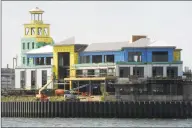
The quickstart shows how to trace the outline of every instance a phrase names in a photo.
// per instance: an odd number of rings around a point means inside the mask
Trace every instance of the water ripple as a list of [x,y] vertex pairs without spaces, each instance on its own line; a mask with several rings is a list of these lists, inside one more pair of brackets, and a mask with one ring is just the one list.
[[112,118],[108,119],[104,118],[1,118],[2,127],[192,127],[192,119],[120,119]]

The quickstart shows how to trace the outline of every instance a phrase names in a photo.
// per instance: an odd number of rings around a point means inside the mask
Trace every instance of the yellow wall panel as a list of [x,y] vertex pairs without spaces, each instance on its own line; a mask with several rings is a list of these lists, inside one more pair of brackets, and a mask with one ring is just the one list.
[[174,61],[180,61],[181,60],[181,56],[180,51],[182,51],[177,49],[175,50],[174,51]]
[[[70,67],[71,69],[71,66],[78,63],[78,53],[75,53],[74,49],[74,45],[65,46],[67,45],[63,46],[54,46],[53,51],[54,68],[53,70],[55,74],[56,78],[58,78],[58,58],[59,60],[58,56],[58,52],[69,52],[70,54]],[[75,76],[76,72],[75,71],[71,71],[70,69],[70,73],[71,76]]]

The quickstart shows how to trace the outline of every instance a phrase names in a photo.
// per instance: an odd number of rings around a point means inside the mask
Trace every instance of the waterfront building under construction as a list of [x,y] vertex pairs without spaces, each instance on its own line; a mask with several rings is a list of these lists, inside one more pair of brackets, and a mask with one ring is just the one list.
[[[38,8],[36,8],[30,11],[31,15],[31,24],[24,24],[25,30],[25,34],[21,41],[22,45],[22,65],[16,67],[15,72],[15,88],[34,89],[41,89],[52,77],[53,75],[54,79],[47,88],[54,89],[60,89],[69,90],[84,85],[88,85],[82,88],[78,88],[80,92],[86,92],[90,95],[102,95],[101,86],[104,85],[104,91],[114,96],[118,97],[118,94],[125,95],[136,94],[149,95],[153,94],[170,96],[171,95],[177,95],[175,99],[179,98],[180,101],[183,97],[177,97],[179,96],[183,96],[183,90],[187,91],[181,83],[183,74],[183,62],[181,59],[181,49],[162,41],[156,40],[152,40],[146,36],[142,35],[133,35],[129,41],[120,42],[109,42],[86,44],[77,44],[74,37],[65,40],[60,42],[54,42],[50,35],[49,25],[42,22],[42,14],[44,11]],[[152,81],[157,79],[162,81],[158,83],[157,81]],[[161,82],[167,80],[165,83]]]

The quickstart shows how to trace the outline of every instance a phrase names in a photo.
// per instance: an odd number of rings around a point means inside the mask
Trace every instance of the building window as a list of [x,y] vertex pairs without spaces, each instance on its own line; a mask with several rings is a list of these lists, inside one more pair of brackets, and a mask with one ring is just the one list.
[[107,76],[107,69],[100,69],[99,73],[100,71],[100,75],[99,76],[103,77]]
[[95,70],[91,69],[89,70],[88,71],[88,76],[92,77],[95,76]]
[[144,77],[144,67],[133,67],[133,75],[139,77]]
[[35,35],[35,28],[31,28],[31,35]]
[[83,75],[83,70],[76,70],[76,77],[82,77]]
[[162,77],[163,75],[163,67],[152,67],[152,76],[155,77]]
[[39,27],[38,30],[38,35],[42,35],[42,28]]
[[114,55],[106,55],[105,54],[104,59],[105,62],[109,62],[114,63]]
[[25,43],[22,43],[23,51],[25,48]]
[[128,78],[130,75],[130,67],[120,67],[119,70],[119,74],[120,78]]
[[176,78],[178,75],[178,67],[167,67],[167,77],[172,78]]
[[128,52],[128,61],[131,62],[142,62],[142,52]]
[[30,43],[28,41],[27,45],[27,49],[30,49]]
[[47,85],[47,70],[42,70],[42,88],[46,83]]
[[23,57],[23,64],[25,64],[25,57]]
[[48,29],[49,28],[44,28],[44,35],[47,36],[48,36],[48,32],[49,34]]
[[152,52],[152,62],[168,62],[168,52],[167,51],[165,52]]
[[102,55],[93,55],[92,58],[92,63],[102,63]]
[[26,72],[25,71],[21,71],[20,74],[20,82],[21,88],[25,88],[25,83],[26,83],[25,79],[26,81],[26,73],[25,75]]
[[34,42],[32,42],[32,49],[34,49]]
[[52,57],[46,57],[46,65],[51,65],[51,61]]
[[27,58],[27,65],[29,65],[30,59],[31,58]]
[[29,35],[29,28],[25,28],[25,35]]
[[108,68],[108,74],[107,72],[108,76],[115,76],[115,68]]
[[37,87],[35,87],[36,85],[36,71],[34,70],[35,71],[31,71],[31,88],[33,88],[33,89]]
[[80,61],[81,65],[83,63],[90,63],[90,56],[80,56]]

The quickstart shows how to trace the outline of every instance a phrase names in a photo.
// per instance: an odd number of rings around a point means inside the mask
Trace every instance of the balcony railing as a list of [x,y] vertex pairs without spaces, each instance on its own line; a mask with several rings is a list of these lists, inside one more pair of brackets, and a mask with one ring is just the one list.
[[116,73],[114,72],[110,73],[93,73],[95,74],[88,73],[84,74],[86,73],[82,74],[76,74],[75,76],[71,75],[67,75],[67,78],[72,77],[80,78],[84,78],[91,77],[89,78],[96,77],[105,77],[116,76]]
[[47,67],[45,68],[50,67],[51,67],[52,69],[53,65],[22,65],[20,66],[15,67],[18,68],[38,68]]
[[123,61],[119,61],[115,63],[118,64],[123,64],[134,65],[138,65],[151,64],[182,64],[183,62],[184,61],[179,61],[165,62],[127,62]]

